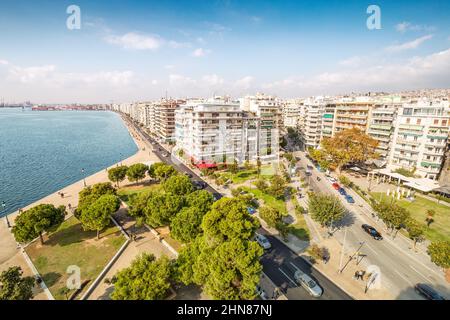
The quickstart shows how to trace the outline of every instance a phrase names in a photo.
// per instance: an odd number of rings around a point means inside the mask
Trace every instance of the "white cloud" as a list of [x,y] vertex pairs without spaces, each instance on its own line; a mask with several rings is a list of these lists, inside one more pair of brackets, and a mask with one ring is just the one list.
[[388,52],[398,52],[406,50],[415,49],[419,47],[422,43],[433,38],[433,35],[428,35],[421,37],[409,42],[403,43],[404,44],[393,45],[386,48],[384,49]]
[[436,29],[436,28],[432,26],[422,25],[416,25],[412,24],[409,22],[403,21],[405,22],[398,23],[395,27],[396,31],[401,32],[399,33],[404,33],[408,31],[425,31],[429,32],[437,30]]
[[211,50],[200,48],[195,49],[192,53],[192,56],[195,57],[203,57],[211,53]]
[[153,85],[157,85],[160,83],[156,80],[152,80],[151,83]]
[[202,37],[198,37],[197,36],[196,41],[201,44],[205,44],[206,42]]
[[12,66],[9,70],[9,79],[21,82],[22,83],[30,83],[47,79],[54,72],[56,68],[54,65],[46,65],[42,66],[24,67]]
[[0,65],[9,65],[9,62],[6,60],[4,60],[0,59]]
[[132,32],[130,32],[121,36],[111,35],[106,37],[105,39],[108,43],[120,46],[125,49],[138,50],[156,50],[160,48],[163,44],[163,40],[159,36],[153,35],[143,35]]
[[449,49],[426,56],[412,58],[403,63],[391,64],[381,64],[370,67],[365,66],[357,69],[351,69],[340,72],[327,72],[306,78],[291,78],[266,84],[264,87],[279,93],[286,92],[300,94],[329,94],[342,93],[354,91],[393,91],[419,88],[450,87],[450,75],[447,70],[450,70],[450,47]]
[[180,86],[191,85],[195,85],[197,82],[195,80],[185,76],[177,74],[172,74],[170,75],[169,76],[169,82],[171,85]]
[[341,60],[339,63],[339,65],[347,67],[357,67],[361,65],[363,59],[362,58],[358,56],[354,56],[347,59]]
[[187,48],[191,47],[191,44],[188,42],[179,42],[172,40],[171,40],[167,42],[167,45],[172,48],[176,49],[181,48]]
[[223,85],[224,83],[224,79],[215,74],[210,74],[212,75],[206,75],[202,77],[202,81],[207,85],[212,86]]
[[236,81],[235,81],[234,85],[237,87],[247,90],[249,89],[254,81],[254,78],[251,76],[246,76],[242,78]]
[[165,65],[164,68],[168,70],[171,70],[175,68],[175,66],[173,65],[167,64],[169,65]]

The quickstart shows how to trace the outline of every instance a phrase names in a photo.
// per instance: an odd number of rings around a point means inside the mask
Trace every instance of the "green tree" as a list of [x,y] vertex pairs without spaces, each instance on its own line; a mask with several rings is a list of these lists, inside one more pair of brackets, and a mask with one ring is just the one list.
[[354,162],[364,162],[372,158],[377,158],[378,156],[376,149],[378,145],[378,141],[357,128],[351,128],[338,132],[333,138],[324,138],[321,143],[324,157],[330,163],[330,167],[334,168],[339,174],[344,165]]
[[438,242],[433,242],[428,246],[428,250],[427,251],[431,259],[431,261],[441,268],[448,269],[450,268],[450,241],[436,241]]
[[263,179],[259,179],[255,181],[254,184],[259,190],[265,193],[267,192],[268,186],[267,182]]
[[165,226],[169,225],[172,218],[181,210],[184,205],[184,198],[181,196],[168,193],[157,192],[153,192],[149,198],[146,206],[143,210],[145,216],[145,220],[147,224],[154,228],[161,226]]
[[122,270],[117,273],[112,281],[114,284],[114,290],[111,295],[112,300],[161,300],[167,298],[170,286],[171,268],[171,263],[169,259],[164,256],[155,261],[154,255],[144,253],[133,261],[129,267]]
[[416,248],[416,244],[417,242],[422,240],[424,232],[424,226],[413,218],[409,218],[406,222],[406,230],[408,231],[408,235],[411,240],[413,240],[413,245],[414,249]]
[[40,204],[24,212],[17,217],[15,221],[15,226],[11,229],[16,241],[21,243],[28,242],[39,236],[42,245],[44,242],[42,235],[43,232],[50,231],[57,228],[64,220],[66,213],[65,207],[61,206],[57,208],[53,205],[49,204]]
[[248,214],[247,208],[244,202],[237,198],[221,198],[212,205],[211,209],[204,217],[202,223],[202,228],[208,241],[212,243],[218,243],[233,239],[250,239],[253,235],[256,229],[260,226],[258,221]]
[[410,213],[405,209],[401,207],[394,203],[389,203],[385,201],[381,201],[383,202],[373,204],[373,209],[377,212],[379,217],[384,221],[391,233],[395,231],[394,238],[397,233],[401,228],[405,226],[406,223],[410,217]]
[[75,215],[78,219],[82,211],[87,208],[99,198],[104,195],[116,195],[116,190],[109,181],[106,183],[100,183],[96,184],[91,187],[90,186],[85,188],[79,192],[79,199],[77,208],[75,211]]
[[170,224],[170,230],[172,237],[184,243],[192,242],[201,232],[201,223],[205,212],[202,212],[194,207],[184,207],[172,220]]
[[237,173],[239,168],[236,159],[234,159],[232,164],[228,164],[228,169],[231,173],[235,174]]
[[203,214],[205,214],[210,210],[213,203],[214,203],[214,199],[211,193],[205,190],[197,190],[199,191],[194,191],[194,192],[187,195],[185,199],[186,201],[186,205],[190,207],[194,207],[195,209]]
[[140,182],[138,181],[144,179],[149,168],[147,165],[140,163],[136,163],[138,164],[134,164],[129,167],[126,174],[130,182]]
[[130,199],[130,205],[128,210],[128,214],[136,219],[138,225],[142,225],[145,221],[145,215],[144,210],[147,206],[149,199],[153,196],[153,192],[151,191],[145,191],[138,194]]
[[127,166],[117,166],[119,167],[115,167],[108,170],[108,176],[109,180],[117,184],[118,188],[119,187],[119,183],[125,179],[127,174],[128,168]]
[[21,267],[15,266],[7,269],[0,274],[0,301],[7,300],[30,300],[33,296],[32,290],[35,284],[35,279],[32,277],[22,277],[23,273]]
[[156,163],[151,166],[149,170],[150,176],[160,181],[163,181],[167,179],[173,175],[177,174],[177,172],[173,166],[164,164],[165,163]]
[[331,195],[327,195],[318,193],[308,193],[308,209],[311,215],[312,219],[318,222],[323,226],[330,226],[332,223],[340,221],[344,216],[346,211],[337,197]]
[[282,223],[282,218],[283,216],[281,212],[275,208],[270,206],[265,206],[259,209],[259,216],[267,223],[269,227],[275,228],[281,221]]
[[120,201],[117,196],[108,194],[100,197],[88,207],[83,210],[80,215],[80,220],[85,230],[90,230],[97,231],[97,239],[99,239],[100,232],[110,224],[111,215],[119,209],[120,205]]
[[284,178],[278,175],[273,175],[270,181],[270,187],[266,190],[270,193],[269,194],[278,199],[283,199],[284,197],[285,190],[286,186],[286,182]]
[[342,185],[346,187],[350,187],[352,183],[350,179],[343,175],[340,175],[339,177],[339,181]]
[[164,181],[162,185],[164,190],[167,192],[178,195],[186,195],[194,191],[194,188],[191,181],[189,177],[185,175],[181,175],[177,174],[179,175],[174,175]]

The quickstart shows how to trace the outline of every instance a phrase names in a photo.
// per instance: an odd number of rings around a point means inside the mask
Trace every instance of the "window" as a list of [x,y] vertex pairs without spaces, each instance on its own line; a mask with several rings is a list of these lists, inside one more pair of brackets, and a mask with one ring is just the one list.
[[417,124],[419,125],[421,123],[421,119],[419,119],[421,118],[417,119]]
[[411,123],[410,122],[410,118],[407,118],[406,121],[407,124]]
[[447,120],[442,120],[442,126],[446,126],[447,124]]
[[436,125],[440,122],[439,121],[438,119],[434,119],[434,125]]

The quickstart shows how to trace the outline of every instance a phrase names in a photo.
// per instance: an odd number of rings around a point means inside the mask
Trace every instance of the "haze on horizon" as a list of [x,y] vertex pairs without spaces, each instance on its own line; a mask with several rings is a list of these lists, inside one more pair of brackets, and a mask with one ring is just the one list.
[[[238,96],[260,92],[273,94],[284,98],[349,92],[382,91],[388,92],[426,88],[450,88],[450,1],[380,1],[376,3],[381,9],[381,30],[369,30],[366,26],[368,1],[256,1],[146,1],[45,1],[18,0],[0,2],[0,99],[10,102],[31,101],[35,103],[105,103],[155,99],[167,95],[174,97],[224,95]],[[66,27],[67,7],[74,4],[81,8],[81,30],[70,30]]]

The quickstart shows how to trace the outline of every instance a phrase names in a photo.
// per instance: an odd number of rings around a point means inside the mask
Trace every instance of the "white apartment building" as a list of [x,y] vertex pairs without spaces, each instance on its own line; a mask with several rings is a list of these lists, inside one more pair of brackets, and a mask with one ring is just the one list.
[[322,119],[324,108],[326,104],[326,99],[323,97],[312,97],[304,100],[304,116],[301,122],[300,132],[302,141],[304,145],[305,149],[311,148],[316,148],[319,146],[322,134]]
[[241,164],[246,161],[256,162],[258,158],[263,162],[270,162],[278,159],[279,141],[278,128],[269,126],[265,121],[265,117],[254,113],[242,110],[240,104],[221,101],[216,99],[203,103],[188,102],[175,111],[175,130],[176,150],[184,150],[185,156],[189,157],[194,164],[212,166],[219,163],[231,163],[236,161]]
[[291,99],[293,100],[288,100],[282,103],[282,120],[284,128],[292,128],[297,129],[300,125],[302,116],[304,113],[304,105],[303,100],[299,99]]
[[398,110],[392,144],[389,156],[388,167],[392,169],[403,168],[410,170],[415,170],[415,173],[425,178],[436,179],[442,166],[449,136],[449,128],[450,118],[448,101],[433,101],[426,99],[422,99],[403,104],[401,108]]

